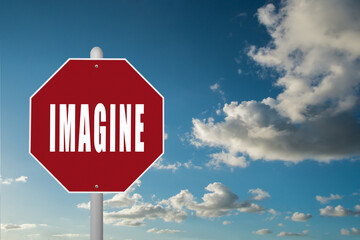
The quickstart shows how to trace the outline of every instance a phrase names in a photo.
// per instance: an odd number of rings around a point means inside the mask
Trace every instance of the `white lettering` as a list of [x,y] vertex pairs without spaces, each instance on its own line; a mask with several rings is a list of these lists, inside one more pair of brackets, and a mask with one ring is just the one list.
[[120,147],[119,151],[122,152],[124,152],[124,142],[125,140],[126,148],[126,152],[130,152],[131,150],[131,104],[127,104],[126,108],[126,115],[125,113],[125,109],[124,104],[120,104],[120,137],[119,135],[120,141]]
[[[104,126],[100,126],[100,122],[105,122],[106,120],[106,111],[104,105],[100,103],[98,103],[95,108],[94,113],[94,144],[95,148],[98,153],[107,151],[106,150],[106,127]],[[100,117],[100,121],[99,123],[99,119]]]
[[117,152],[145,152],[145,147],[144,138],[141,137],[144,132],[144,104],[110,104],[105,106],[102,102],[95,105],[83,104],[50,104],[49,128],[49,152],[90,152],[95,151],[99,153],[108,151],[112,153]]
[[144,125],[142,121],[141,123],[141,114],[144,114],[144,104],[136,104],[135,109],[135,151],[138,152],[144,152],[144,142],[141,142],[141,135],[140,135],[144,130]]
[[111,104],[110,107],[110,152],[115,152],[115,124],[116,106],[115,104]]
[[[60,123],[59,140],[59,150],[60,152],[64,152],[64,141],[65,143],[65,151],[69,153],[69,147],[71,152],[75,152],[75,104],[69,104],[69,108],[67,113],[67,105],[65,104],[60,104],[60,120],[59,125]],[[71,143],[71,146],[68,145]]]
[[50,104],[50,152],[55,152],[55,104]]
[[84,150],[84,145],[85,143],[86,152],[91,152],[90,130],[89,115],[89,105],[87,104],[81,104],[80,117],[79,136],[78,150],[79,152],[83,152]]

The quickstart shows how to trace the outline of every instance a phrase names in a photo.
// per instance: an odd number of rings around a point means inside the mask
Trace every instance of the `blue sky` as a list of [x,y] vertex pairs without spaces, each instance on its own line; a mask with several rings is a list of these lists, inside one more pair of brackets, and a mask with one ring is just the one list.
[[104,195],[104,240],[127,240],[163,239],[186,240],[311,238],[316,239],[357,239],[360,233],[360,180],[359,176],[360,136],[359,112],[360,60],[359,2],[353,1],[288,1],[31,1],[0,1],[1,122],[1,239],[89,239],[89,194],[68,194],[28,153],[28,135],[29,97],[69,58],[87,58],[92,47],[100,45],[106,58],[126,58],[165,96],[165,130],[167,137],[164,156],[126,193]]

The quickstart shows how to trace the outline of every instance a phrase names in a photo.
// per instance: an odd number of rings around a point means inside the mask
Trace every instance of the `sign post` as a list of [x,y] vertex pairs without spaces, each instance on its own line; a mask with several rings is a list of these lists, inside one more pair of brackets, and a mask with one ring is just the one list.
[[[90,193],[90,240],[103,240],[103,193]],[[90,52],[90,58],[103,58],[103,53],[100,47],[94,47]]]
[[91,193],[90,209],[91,240],[103,240],[103,192],[113,193],[125,191],[150,168],[153,163],[163,154],[164,146],[163,130],[164,126],[164,98],[125,58],[103,58],[102,50],[98,47],[94,47],[90,53],[90,58],[70,58],[30,97],[29,153],[37,160],[39,164],[53,176],[64,189],[70,193]]

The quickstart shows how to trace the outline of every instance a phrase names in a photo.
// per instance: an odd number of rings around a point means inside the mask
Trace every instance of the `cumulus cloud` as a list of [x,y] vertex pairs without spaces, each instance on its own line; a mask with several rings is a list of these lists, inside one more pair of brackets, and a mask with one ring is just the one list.
[[[121,209],[117,211],[104,211],[103,215],[104,217],[104,223],[108,224],[112,224],[116,226],[138,226],[145,225],[145,219],[155,220],[156,219],[162,219],[167,222],[173,221],[176,222],[180,222],[184,220],[187,216],[186,211],[181,210],[174,208],[170,206],[165,206],[159,203],[147,203],[142,201],[142,197],[139,193],[134,193],[134,190],[141,185],[141,181],[137,180],[127,191],[115,194],[112,198],[108,199],[103,202],[105,208],[110,209]],[[90,202],[77,204],[78,208],[86,209],[90,209]]]
[[205,218],[210,218],[219,217],[230,214],[230,212],[234,210],[239,212],[256,213],[263,213],[266,209],[263,207],[249,201],[239,201],[239,197],[234,193],[227,187],[221,183],[217,182],[208,185],[205,189],[210,192],[203,195],[202,202],[198,202],[194,200],[194,196],[187,190],[183,190],[178,194],[161,202],[171,206],[177,209],[181,209],[184,207],[195,212],[197,216]]
[[259,188],[255,189],[250,189],[249,192],[250,193],[254,195],[252,199],[257,200],[255,201],[260,201],[266,199],[266,198],[270,198],[270,194],[267,192]]
[[330,196],[329,197],[321,196],[317,195],[316,198],[316,200],[323,204],[325,204],[333,200],[339,200],[343,198],[343,197],[337,194],[330,194]]
[[262,235],[270,234],[273,232],[271,230],[267,229],[260,229],[258,230],[253,232],[253,234]]
[[[121,192],[116,194],[110,199],[106,200],[103,202],[104,206],[108,206],[112,208],[121,208],[131,206],[137,203],[142,197],[140,194],[134,193],[132,192],[136,189],[135,188],[140,186],[141,185],[141,181],[140,180],[136,180],[133,185],[124,192]],[[83,208],[80,205],[79,208]],[[83,205],[86,206],[88,205]]]
[[236,210],[240,212],[255,213],[263,213],[265,210],[265,208],[249,201],[239,202],[239,197],[235,194],[227,187],[219,182],[214,182],[216,183],[209,184],[205,189],[210,192],[203,195],[202,199],[203,201],[199,203],[192,201],[188,203],[187,208],[196,211],[197,216],[204,217],[218,217],[228,215],[232,210]]
[[354,227],[352,228],[351,229],[351,233],[349,230],[345,229],[344,228],[340,230],[342,236],[343,235],[360,235],[360,230]]
[[[247,55],[261,66],[270,67],[278,72],[279,76],[275,85],[282,90],[275,98],[268,97],[260,101],[231,102],[224,105],[223,110],[225,118],[221,121],[193,119],[193,136],[192,143],[198,146],[208,146],[222,149],[221,155],[211,155],[217,164],[222,163],[230,166],[246,167],[244,156],[253,160],[259,159],[298,162],[309,159],[325,162],[358,156],[360,152],[360,125],[358,116],[360,77],[360,49],[357,43],[360,42],[360,31],[358,27],[360,23],[360,4],[356,1],[348,0],[340,1],[330,0],[308,1],[287,0],[283,2],[281,9],[276,9],[273,4],[269,4],[259,9],[257,15],[260,23],[264,25],[272,39],[266,47],[251,47]],[[231,157],[225,157],[226,152]]]
[[305,230],[301,233],[285,232],[281,232],[276,236],[283,237],[289,236],[298,237],[307,236],[308,234],[308,230]]
[[301,213],[297,212],[295,212],[292,216],[292,218],[291,216],[292,221],[303,222],[305,222],[311,218],[312,218],[312,215],[308,213],[308,214]]
[[167,233],[172,234],[177,233],[182,231],[178,230],[168,229],[164,229],[150,228],[152,229],[148,229],[147,232],[152,233],[160,234]]
[[335,208],[331,206],[327,206],[324,208],[320,209],[320,214],[321,216],[338,217],[353,216],[351,215],[356,216],[360,214],[360,205],[356,205],[355,208],[355,210],[347,209],[340,205],[339,205],[335,207]]
[[143,204],[134,205],[129,208],[126,208],[119,211],[109,212],[104,212],[104,222],[110,224],[125,226],[134,226],[145,225],[144,220],[147,219],[153,220],[157,219],[161,219],[167,222],[182,222],[187,217],[187,213],[185,211],[163,206],[158,204],[142,203]]
[[[189,212],[195,213],[197,217],[206,218],[210,218],[221,217],[227,215],[242,213],[253,213],[262,214],[267,209],[248,200],[240,201],[238,196],[222,183],[216,182],[210,184],[205,188],[208,192],[203,195],[200,201],[196,201],[196,199],[190,191],[186,189],[181,191],[177,194],[167,199],[160,200],[153,203],[148,202],[144,202],[141,195],[133,192],[136,187],[140,186],[140,181],[126,192],[117,194],[108,200],[104,200],[104,206],[109,209],[117,208],[120,210],[112,211],[104,211],[104,223],[120,226],[140,226],[145,225],[145,220],[150,220],[161,219],[167,222],[181,222],[187,218]],[[89,203],[76,204],[78,208],[89,209]],[[231,222],[224,221],[224,225]],[[271,209],[268,211],[271,213]]]
[[37,227],[37,225],[35,224],[13,224],[9,223],[11,224],[1,224],[1,230],[10,231],[15,230],[19,230],[32,229]]

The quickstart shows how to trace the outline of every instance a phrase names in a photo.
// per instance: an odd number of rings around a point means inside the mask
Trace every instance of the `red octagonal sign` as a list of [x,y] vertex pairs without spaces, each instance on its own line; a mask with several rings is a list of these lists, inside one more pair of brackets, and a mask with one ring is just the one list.
[[163,154],[163,120],[164,100],[160,93],[125,59],[69,59],[33,95],[30,99],[30,153],[46,169],[70,192],[115,192],[124,191],[152,165]]

